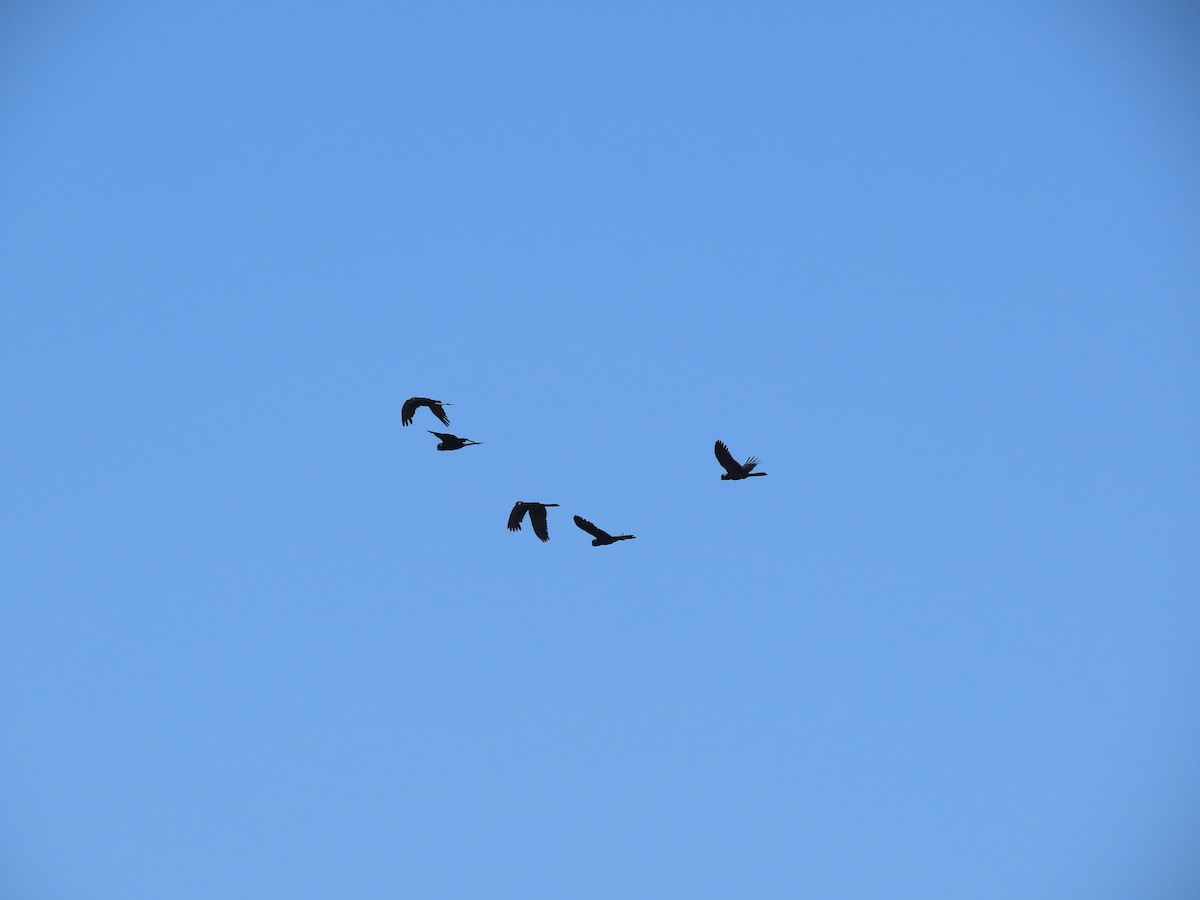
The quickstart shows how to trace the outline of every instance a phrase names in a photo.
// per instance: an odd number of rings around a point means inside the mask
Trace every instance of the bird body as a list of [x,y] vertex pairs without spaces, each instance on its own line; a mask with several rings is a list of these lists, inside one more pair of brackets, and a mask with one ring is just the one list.
[[576,525],[581,529],[593,536],[592,546],[600,546],[609,545],[624,540],[634,539],[637,536],[631,535],[619,535],[615,536],[608,533],[599,528],[589,521],[576,514],[573,518]]
[[556,503],[545,503],[517,501],[511,511],[507,523],[508,530],[515,532],[521,530],[521,523],[527,511],[535,534],[543,543],[549,540],[547,516],[547,508],[560,506]]
[[402,425],[407,426],[411,424],[415,413],[418,408],[423,406],[428,407],[443,424],[448,426],[450,422],[443,408],[452,404],[437,400],[420,397],[412,397],[405,401],[401,410]]
[[429,430],[430,433],[438,437],[440,441],[436,448],[439,451],[447,451],[460,449],[466,446],[475,445],[482,443],[446,433],[441,433]]
[[725,443],[717,439],[714,449],[716,457],[726,472],[720,476],[721,480],[740,480],[750,477],[764,476],[769,473],[752,471],[758,464],[757,458],[753,456],[749,457],[744,464],[739,464],[734,458]]

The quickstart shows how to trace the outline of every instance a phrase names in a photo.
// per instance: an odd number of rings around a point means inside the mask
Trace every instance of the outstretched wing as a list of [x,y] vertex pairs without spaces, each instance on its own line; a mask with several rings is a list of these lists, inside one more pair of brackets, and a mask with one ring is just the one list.
[[438,404],[429,404],[430,409],[444,425],[448,426],[450,421],[442,405]]
[[[521,523],[527,509],[526,505],[519,500],[514,506],[509,516],[507,526],[509,531],[519,531],[521,528]],[[545,514],[543,509],[543,527]]]
[[610,539],[611,535],[595,526],[594,524],[578,515],[574,515],[574,523],[581,529],[599,539]]
[[416,410],[420,404],[420,398],[413,397],[405,401],[402,407],[401,414],[403,427],[411,424]]
[[529,506],[529,515],[532,527],[535,534],[541,541],[545,542],[549,540],[548,526],[547,521],[547,511],[545,506],[539,505]]
[[742,468],[745,473],[749,473],[758,465],[758,461],[757,457],[751,456],[746,461]]
[[446,433],[441,433],[430,430],[427,432],[436,435],[442,442],[458,440],[458,439],[455,435]]
[[731,475],[740,475],[743,471],[742,466],[738,464],[724,442],[717,440],[715,443],[714,451],[718,461],[725,470]]

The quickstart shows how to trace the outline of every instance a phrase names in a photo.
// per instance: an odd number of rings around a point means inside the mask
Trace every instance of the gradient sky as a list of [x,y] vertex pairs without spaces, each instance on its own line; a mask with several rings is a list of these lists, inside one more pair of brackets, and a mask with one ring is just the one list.
[[[10,4],[0,16],[0,342],[4,558],[0,618],[0,896],[22,900],[226,898],[819,898],[823,900],[1191,900],[1200,888],[1200,253],[1200,18],[1168,3],[512,3],[129,2]],[[402,429],[399,405],[412,394],[452,401],[450,430],[484,445],[437,454],[428,411]],[[503,527],[515,499],[551,502],[549,544]],[[770,477],[726,484],[711,451],[718,437]],[[638,539],[593,549],[571,515]]]

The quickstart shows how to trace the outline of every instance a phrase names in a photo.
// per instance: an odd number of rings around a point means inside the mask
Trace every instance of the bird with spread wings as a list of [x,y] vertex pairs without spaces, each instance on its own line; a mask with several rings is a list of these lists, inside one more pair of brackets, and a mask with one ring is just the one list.
[[619,541],[633,539],[637,536],[631,535],[612,535],[599,528],[589,521],[576,514],[573,518],[576,526],[593,536],[592,546],[601,546],[613,544]]
[[726,444],[718,439],[714,448],[717,459],[726,472],[720,476],[721,480],[741,480],[749,477],[764,476],[769,473],[752,471],[758,464],[757,458],[753,456],[749,457],[744,464],[740,464],[735,460]]

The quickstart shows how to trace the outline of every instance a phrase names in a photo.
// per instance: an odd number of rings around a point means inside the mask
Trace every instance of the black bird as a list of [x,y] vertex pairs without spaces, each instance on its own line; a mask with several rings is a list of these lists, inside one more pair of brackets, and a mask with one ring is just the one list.
[[549,540],[547,520],[547,507],[558,507],[557,503],[545,503],[517,501],[510,513],[507,526],[510,531],[521,531],[521,522],[527,510],[535,534],[541,541],[545,542]]
[[593,536],[592,546],[598,546],[609,545],[624,540],[633,539],[637,536],[631,535],[622,535],[614,536],[597,527],[592,523],[578,515],[574,515],[574,523],[581,529]]
[[440,442],[435,449],[441,451],[457,450],[470,445],[477,445],[481,443],[446,433],[441,433],[429,430],[429,433],[433,434],[439,438]]
[[414,414],[419,407],[424,406],[429,407],[433,413],[443,424],[448,426],[450,422],[443,408],[444,406],[453,405],[439,400],[419,397],[414,397],[409,399],[403,404],[401,414],[403,427],[412,424]]
[[753,456],[749,457],[744,464],[737,463],[726,445],[722,441],[717,440],[714,447],[716,458],[727,473],[720,476],[721,480],[739,480],[751,477],[764,476],[769,473],[752,471],[758,464],[757,458]]

